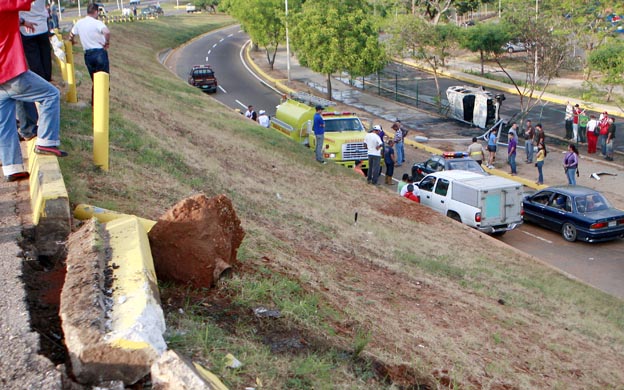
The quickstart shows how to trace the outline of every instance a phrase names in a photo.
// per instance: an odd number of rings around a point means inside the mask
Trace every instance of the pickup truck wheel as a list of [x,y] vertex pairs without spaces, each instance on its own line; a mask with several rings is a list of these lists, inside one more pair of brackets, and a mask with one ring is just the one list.
[[577,236],[577,230],[575,226],[573,224],[566,222],[563,226],[561,232],[562,235],[565,240],[569,242],[573,242],[576,240]]
[[504,235],[507,232],[505,231],[500,231],[492,233],[492,236],[500,237]]
[[461,219],[460,215],[455,212],[450,211],[450,212],[447,213],[447,216],[452,219],[461,223],[462,222]]

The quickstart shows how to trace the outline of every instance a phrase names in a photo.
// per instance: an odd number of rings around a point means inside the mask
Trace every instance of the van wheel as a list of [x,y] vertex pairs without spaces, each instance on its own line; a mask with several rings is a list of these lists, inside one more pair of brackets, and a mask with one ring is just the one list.
[[452,219],[461,223],[462,221],[460,215],[455,212],[451,211],[450,210],[447,214],[448,217]]
[[561,233],[563,237],[566,241],[573,242],[576,240],[577,236],[577,230],[575,226],[573,224],[566,222],[563,226],[561,232]]

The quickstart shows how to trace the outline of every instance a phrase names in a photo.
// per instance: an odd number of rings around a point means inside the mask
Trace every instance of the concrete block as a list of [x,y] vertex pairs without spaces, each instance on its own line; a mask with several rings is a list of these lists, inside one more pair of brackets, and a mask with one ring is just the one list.
[[169,350],[162,355],[158,361],[154,363],[151,369],[152,389],[157,390],[226,390],[228,389],[218,378],[218,377],[200,365],[185,358],[173,350]]
[[163,336],[165,325],[164,316],[161,308],[156,276],[146,232],[136,217],[127,217],[108,222],[104,226],[92,218],[69,237],[67,248],[67,274],[61,297],[60,316],[74,375],[79,383],[95,384],[107,381],[121,380],[126,384],[133,384],[149,373],[150,367],[167,348]]
[[68,194],[56,156],[42,155],[34,153],[35,140],[31,140],[27,145],[28,159],[28,169],[30,173],[30,195],[33,220],[35,227],[35,239],[37,251],[39,255],[56,256],[63,250],[63,244],[71,231],[71,212],[69,206]]

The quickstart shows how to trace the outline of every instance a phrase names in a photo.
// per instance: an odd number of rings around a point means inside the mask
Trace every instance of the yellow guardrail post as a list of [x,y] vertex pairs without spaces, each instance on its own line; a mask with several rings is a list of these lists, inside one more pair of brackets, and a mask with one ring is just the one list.
[[93,86],[94,90],[93,97],[93,119],[94,133],[93,152],[94,164],[105,171],[109,171],[109,74],[105,72],[96,72],[94,75]]
[[65,54],[66,58],[65,69],[65,73],[64,77],[68,85],[68,90],[66,100],[69,103],[77,103],[77,95],[76,88],[74,67],[73,50],[72,43],[68,40],[64,42]]

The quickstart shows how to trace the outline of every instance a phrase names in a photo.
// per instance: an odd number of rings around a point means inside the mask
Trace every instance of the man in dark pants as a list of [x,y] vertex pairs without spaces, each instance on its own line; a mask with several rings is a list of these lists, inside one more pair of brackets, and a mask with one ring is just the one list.
[[[20,31],[24,50],[29,69],[47,81],[51,81],[51,73],[52,65],[48,26],[48,13],[45,0],[36,0],[32,3],[30,11],[20,11],[19,16],[23,22]],[[16,108],[17,118],[20,123],[18,131],[22,138],[28,140],[37,135],[37,129],[38,113],[35,103],[20,101],[16,101]],[[34,25],[34,30],[27,29],[23,23],[28,23]]]
[[[98,4],[90,3],[87,9],[87,16],[77,22],[71,30],[69,37],[73,45],[75,36],[78,35],[85,54],[84,55],[85,64],[92,80],[96,72],[104,72],[109,73],[109,61],[107,52],[110,42],[110,32],[104,23],[98,20],[99,12]],[[92,99],[93,97],[93,88],[92,90]]]

